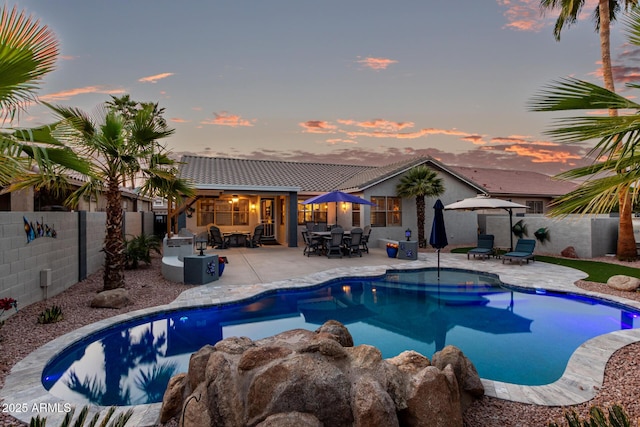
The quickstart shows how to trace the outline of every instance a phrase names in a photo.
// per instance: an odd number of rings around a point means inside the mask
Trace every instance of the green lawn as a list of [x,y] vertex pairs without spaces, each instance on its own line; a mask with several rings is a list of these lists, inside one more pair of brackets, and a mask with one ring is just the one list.
[[[625,275],[640,278],[640,269],[636,268],[601,262],[586,260],[559,258],[547,256],[542,256],[536,255],[536,261],[545,262],[577,269],[585,272],[589,275],[585,280],[602,283],[606,283],[609,277],[616,275]],[[458,248],[451,251],[453,253],[464,253],[473,248]]]

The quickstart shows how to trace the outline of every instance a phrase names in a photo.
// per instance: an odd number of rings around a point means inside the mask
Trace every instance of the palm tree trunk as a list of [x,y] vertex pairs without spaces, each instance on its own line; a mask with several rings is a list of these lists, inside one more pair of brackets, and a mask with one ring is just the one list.
[[122,207],[121,194],[118,187],[118,179],[109,182],[106,197],[107,198],[106,219],[106,234],[104,243],[105,259],[105,263],[103,275],[103,289],[107,290],[124,287],[124,267],[125,263],[124,254],[124,240],[122,234],[122,225],[123,211]]
[[[621,260],[635,260],[637,256],[636,244],[633,231],[631,193],[627,190],[619,193],[619,223],[617,249],[617,258]],[[599,0],[600,30],[599,28],[603,77],[605,88],[615,93],[615,90],[610,51],[610,19],[609,0]],[[609,109],[609,116],[617,116],[617,110]]]
[[418,233],[418,243],[420,247],[426,247],[425,232],[425,197],[423,196],[417,196],[416,199],[417,219]]

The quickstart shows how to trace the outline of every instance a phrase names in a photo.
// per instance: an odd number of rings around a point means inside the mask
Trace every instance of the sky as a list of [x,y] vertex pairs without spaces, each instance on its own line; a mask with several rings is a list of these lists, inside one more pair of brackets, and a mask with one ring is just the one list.
[[[91,113],[100,104],[128,93],[135,101],[158,102],[175,134],[163,141],[173,153],[240,158],[380,165],[428,154],[448,165],[524,169],[553,174],[585,164],[590,144],[557,144],[545,134],[559,114],[527,111],[530,100],[552,82],[569,76],[601,84],[599,39],[591,16],[598,0],[587,0],[582,19],[563,31],[561,41],[554,40],[553,27],[557,12],[540,13],[539,0],[459,0],[449,1],[315,0],[208,1],[130,0],[25,0],[4,3],[9,9],[16,5],[52,30],[61,44],[56,70],[46,76],[37,95],[52,104],[76,107]],[[638,73],[636,52],[626,47],[620,21],[612,27],[612,57],[616,71],[616,89],[626,96],[633,96],[623,85]],[[55,119],[44,107],[35,105],[21,114],[15,126],[29,127],[51,122]]]

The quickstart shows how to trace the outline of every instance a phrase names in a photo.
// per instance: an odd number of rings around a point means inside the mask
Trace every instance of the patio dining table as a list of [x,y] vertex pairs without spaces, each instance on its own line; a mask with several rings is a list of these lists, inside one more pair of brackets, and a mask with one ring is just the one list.
[[223,233],[224,240],[229,242],[229,246],[236,247],[242,247],[246,246],[247,239],[250,238],[251,234],[250,232],[242,231],[232,231]]

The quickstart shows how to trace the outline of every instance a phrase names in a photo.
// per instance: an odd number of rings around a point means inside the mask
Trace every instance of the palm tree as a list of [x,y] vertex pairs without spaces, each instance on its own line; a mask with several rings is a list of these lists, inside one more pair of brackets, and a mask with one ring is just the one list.
[[[58,42],[51,30],[23,12],[19,13],[15,7],[10,10],[3,6],[0,16],[0,120],[3,124],[16,118],[29,105],[37,101],[36,93],[44,76],[53,70],[58,53]],[[58,166],[63,166],[84,173],[89,173],[88,165],[77,158],[72,151],[56,144],[40,145],[24,143],[24,137],[28,130],[18,131],[5,128],[0,131],[0,187],[6,187],[17,177],[24,175],[28,170],[38,169],[42,178],[40,185],[51,189],[60,184],[65,185],[57,176]]]
[[[610,50],[610,25],[623,6],[625,11],[637,5],[638,0],[598,0],[598,7],[594,12],[595,30],[599,31],[603,77],[605,88],[612,92],[615,92]],[[633,232],[632,219],[632,207],[631,198],[628,192],[621,191],[618,195],[619,210],[620,214],[617,249],[618,256],[627,259],[636,259],[637,251]],[[585,3],[585,0],[540,0],[541,9],[561,9],[554,30],[554,35],[558,41],[562,30],[576,21]],[[617,115],[617,109],[609,109],[609,115],[613,117]]]
[[[566,117],[558,120],[557,125],[547,133],[560,142],[583,142],[595,139],[599,141],[590,153],[598,160],[591,165],[561,173],[558,177],[565,179],[588,178],[579,188],[569,193],[555,202],[550,215],[564,215],[572,213],[607,213],[619,205],[620,213],[619,240],[617,258],[625,260],[636,259],[636,250],[630,213],[634,202],[638,200],[640,177],[640,155],[636,152],[640,141],[640,105],[605,88],[577,79],[570,78],[558,81],[543,91],[531,101],[531,110],[537,111],[601,110],[606,109],[616,111],[615,115],[599,116]],[[633,7],[626,22],[629,38],[629,43],[640,46],[640,8]],[[622,231],[630,235],[634,246],[630,249],[620,243]],[[628,110],[631,114],[617,115],[618,110]],[[633,88],[640,89],[640,84],[627,84]]]
[[[120,187],[127,177],[136,176],[142,181],[141,195],[164,196],[178,192],[189,196],[194,192],[188,183],[178,178],[175,164],[158,140],[173,134],[174,130],[160,124],[154,115],[156,111],[151,104],[140,109],[129,119],[119,112],[105,106],[95,119],[78,109],[45,104],[51,108],[60,120],[55,124],[37,129],[35,135],[58,141],[78,153],[80,157],[91,161],[94,167],[88,181],[71,195],[66,203],[73,206],[81,197],[99,190],[104,194],[107,202],[106,211],[106,234],[104,242],[105,261],[103,277],[105,291],[124,286],[125,250],[125,242],[122,231],[123,221],[123,211]],[[23,187],[31,185],[27,178],[19,184]]]
[[441,178],[438,178],[437,173],[426,166],[422,165],[413,168],[405,175],[400,178],[400,181],[396,188],[396,192],[399,197],[406,198],[411,198],[415,197],[416,203],[418,234],[418,240],[420,247],[426,247],[425,230],[425,196],[432,197],[441,195],[445,191]]

